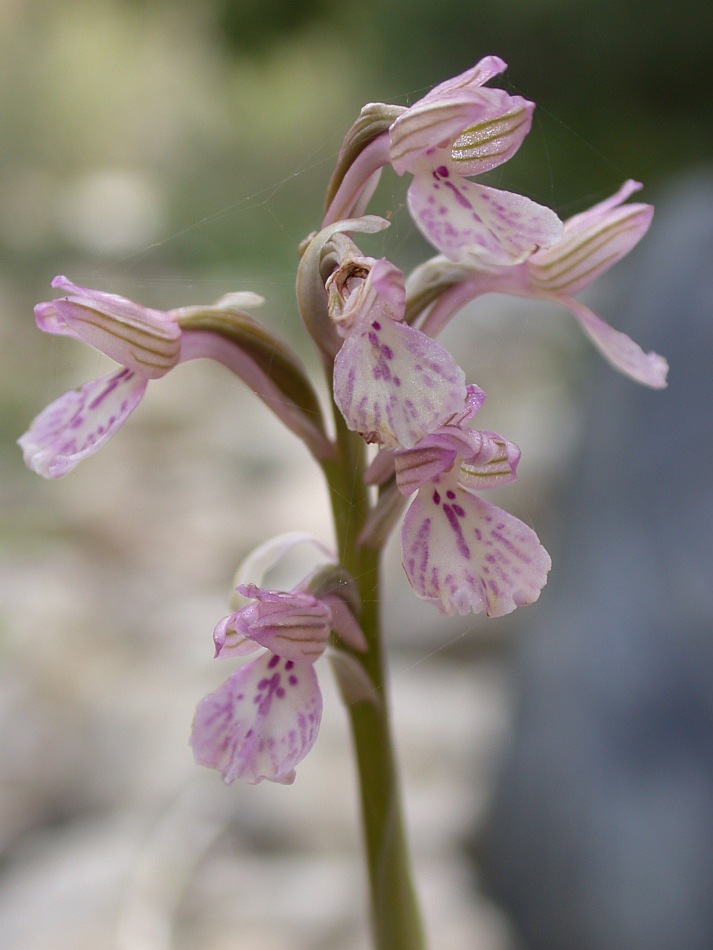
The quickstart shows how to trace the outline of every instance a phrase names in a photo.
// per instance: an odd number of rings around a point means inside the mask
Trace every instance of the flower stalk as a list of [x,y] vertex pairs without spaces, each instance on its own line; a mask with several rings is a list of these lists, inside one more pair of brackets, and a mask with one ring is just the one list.
[[365,445],[358,435],[348,429],[340,413],[335,411],[338,461],[326,461],[323,466],[328,484],[341,563],[354,580],[361,600],[360,625],[368,645],[367,651],[355,656],[372,684],[373,694],[361,701],[347,704],[356,758],[370,898],[372,932],[375,950],[425,950],[425,940],[413,881],[401,801],[400,786],[391,728],[388,683],[380,624],[380,550],[361,545],[357,541],[370,511],[368,494],[364,481]]

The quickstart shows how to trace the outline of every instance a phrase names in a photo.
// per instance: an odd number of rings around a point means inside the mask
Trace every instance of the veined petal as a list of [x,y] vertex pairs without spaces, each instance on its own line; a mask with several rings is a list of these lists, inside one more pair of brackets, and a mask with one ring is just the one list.
[[221,619],[214,629],[213,638],[215,649],[215,657],[221,659],[247,655],[260,649],[260,644],[253,640],[245,630],[242,621],[243,608]]
[[422,161],[408,190],[408,203],[412,216],[426,238],[442,253],[456,262],[466,262],[476,266],[514,265],[524,260],[537,248],[555,243],[562,235],[563,225],[555,213],[523,196],[477,185],[451,173],[444,164],[434,168]]
[[606,359],[617,369],[634,380],[655,389],[665,388],[667,384],[668,363],[665,358],[654,352],[645,353],[628,335],[609,326],[605,321],[586,306],[577,300],[563,295],[553,297],[575,315],[581,327]]
[[448,481],[422,488],[404,518],[401,537],[403,565],[410,583],[419,596],[435,604],[445,614],[485,613],[489,616],[503,616],[516,608],[536,601],[545,583],[552,562],[532,529],[511,515],[460,488],[452,475]]
[[426,152],[450,142],[464,129],[487,113],[493,115],[496,111],[507,112],[507,93],[498,89],[480,89],[482,85],[506,69],[506,63],[497,56],[486,56],[472,68],[439,84],[396,119],[390,127],[391,162],[398,175],[413,169],[414,160]]
[[421,332],[407,325],[388,319],[374,320],[362,331],[353,333],[343,344],[334,362],[334,398],[349,427],[358,432],[369,442],[376,442],[386,448],[412,448],[424,436],[463,408],[466,395],[464,373],[447,350]]
[[458,426],[442,426],[434,432],[427,435],[413,448],[395,452],[394,459],[396,480],[399,490],[404,496],[408,496],[425,485],[434,481],[442,474],[450,470],[458,457],[468,454],[470,447],[468,430]]
[[[164,376],[179,360],[181,331],[177,324],[167,313],[142,306],[120,296],[78,287],[63,277],[57,277],[52,282],[52,286],[68,291],[69,295],[50,302],[60,322],[64,323],[78,337],[126,367],[150,379]],[[45,313],[43,328],[38,314],[38,322],[43,329],[48,329],[50,321]]]
[[452,143],[451,154],[454,168],[463,178],[482,174],[508,161],[518,150],[531,128],[534,103],[518,96],[508,98],[495,113],[483,115],[463,128]]
[[326,605],[311,595],[299,592],[268,591],[249,584],[238,587],[239,593],[256,601],[234,613],[231,627],[282,657],[302,664],[315,662],[325,650],[331,627],[332,616]]
[[437,99],[456,90],[468,87],[480,87],[494,77],[504,72],[507,68],[507,63],[499,57],[494,55],[486,55],[473,66],[456,76],[445,80],[436,86],[419,101]]
[[[413,171],[420,156],[433,153],[437,149],[446,149],[450,158],[452,144],[464,134],[464,130],[477,129],[481,123],[497,122],[501,117],[521,111],[520,104],[513,104],[513,98],[503,90],[487,88],[467,89],[456,89],[438,98],[425,97],[396,119],[390,129],[390,146],[391,164],[398,174]],[[530,128],[528,122],[518,146]],[[468,147],[467,137],[459,147]],[[495,161],[487,167],[495,167],[501,161]]]
[[36,417],[28,431],[17,441],[23,451],[24,461],[29,468],[46,478],[60,478],[75,468],[80,461],[96,452],[119,428],[141,400],[147,384],[146,378],[135,374],[125,367],[112,374],[98,379],[65,394],[51,404]]
[[610,210],[599,216],[579,216],[580,226],[574,226],[571,221],[565,222],[564,235],[561,241],[551,247],[537,251],[526,263],[530,278],[534,286],[547,292],[575,294],[587,286],[625,256],[639,241],[647,231],[653,215],[653,207],[645,204],[631,204]]
[[566,226],[569,230],[583,230],[593,223],[606,219],[611,211],[621,205],[634,193],[642,189],[644,185],[632,179],[628,179],[614,194],[589,208],[567,219]]
[[463,457],[457,476],[459,485],[468,491],[476,491],[503,486],[512,482],[516,479],[521,454],[519,447],[514,443],[493,432],[471,430],[471,454]]
[[61,319],[54,305],[54,301],[48,301],[37,304],[34,308],[35,319],[37,327],[44,332],[54,335],[64,335],[81,341],[81,337]]
[[294,781],[295,767],[311,749],[317,737],[322,711],[322,698],[312,664],[299,664],[266,651],[260,657],[234,672],[226,682],[198,704],[193,725],[191,744],[197,763],[219,770],[227,784],[239,779],[251,785],[266,780],[288,785]]

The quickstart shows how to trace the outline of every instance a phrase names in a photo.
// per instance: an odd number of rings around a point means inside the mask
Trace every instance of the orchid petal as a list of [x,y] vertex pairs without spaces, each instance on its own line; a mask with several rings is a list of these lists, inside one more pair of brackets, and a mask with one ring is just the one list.
[[291,785],[295,777],[295,767],[311,749],[317,737],[322,713],[322,698],[312,664],[299,664],[267,652],[234,672],[225,683],[198,703],[193,725],[191,743],[197,763],[220,770],[226,785],[238,779],[253,785],[265,780]]
[[[234,587],[238,588],[254,580],[262,583],[269,571],[274,568],[283,557],[299,544],[305,543],[312,546],[329,561],[336,563],[337,559],[335,552],[313,535],[306,532],[293,531],[283,533],[272,538],[255,548],[238,566],[233,582]],[[237,594],[233,597],[233,606],[237,609],[245,605],[248,600],[241,595]]]
[[632,179],[627,179],[615,193],[584,211],[570,217],[565,223],[567,228],[573,230],[583,230],[591,224],[606,219],[611,211],[619,207],[633,194],[643,188],[643,184]]
[[452,175],[445,165],[434,167],[421,162],[408,191],[408,203],[412,216],[426,238],[441,252],[456,262],[467,262],[477,266],[513,265],[524,260],[539,247],[555,243],[562,235],[562,223],[553,211],[523,196],[477,185],[457,175]]
[[119,428],[141,400],[147,385],[147,379],[123,368],[113,374],[102,377],[66,393],[47,407],[36,417],[28,431],[18,440],[27,466],[45,478],[60,478],[75,468],[79,462],[98,451]]
[[521,606],[537,601],[552,562],[532,529],[513,516],[460,489],[453,476],[446,483],[422,488],[407,513],[402,528],[402,553],[404,569],[414,590],[420,597],[433,603],[446,615],[485,612],[489,616],[502,616]]
[[490,114],[486,114],[463,127],[452,143],[451,154],[454,168],[463,178],[483,174],[508,161],[519,149],[531,128],[535,104],[519,96],[513,97],[507,96],[507,100]]
[[521,144],[530,128],[533,105],[520,97],[512,97],[502,89],[457,89],[438,99],[423,99],[397,118],[390,129],[391,163],[398,174],[413,172],[420,157],[441,149],[447,152],[449,159],[472,161],[480,172],[496,167],[513,154]]
[[555,246],[537,251],[526,263],[533,286],[549,293],[576,294],[624,257],[635,246],[648,230],[653,214],[653,207],[646,204],[633,204],[612,208],[608,201],[605,210],[595,215],[593,209],[565,222],[563,239]]
[[36,309],[36,319],[41,328],[49,332],[61,332],[51,328],[54,322],[49,308],[53,308],[57,322],[63,323],[79,338],[135,372],[149,378],[159,378],[175,366],[179,358],[181,330],[169,314],[139,305],[121,296],[79,287],[60,275],[52,281],[52,286],[66,291],[69,295],[51,301],[49,306],[42,304]]
[[469,453],[470,447],[468,430],[454,426],[445,426],[427,435],[413,448],[397,452],[394,457],[396,480],[400,492],[406,497],[431,482],[436,481],[439,475],[452,469],[458,457]]
[[[230,629],[242,634],[284,658],[300,663],[313,663],[323,654],[330,633],[332,617],[329,608],[318,599],[306,593],[263,590],[250,583],[237,588],[239,593],[258,602],[249,604],[233,614]],[[238,649],[244,649],[240,643]]]
[[481,89],[484,83],[505,70],[507,64],[498,57],[488,55],[467,71],[438,85],[395,119],[390,129],[391,162],[398,174],[413,170],[414,163],[418,157],[455,138],[465,129],[473,123],[508,112],[511,98],[501,89]]
[[654,352],[645,353],[628,335],[614,329],[585,305],[575,299],[559,295],[555,299],[574,314],[582,328],[604,357],[617,369],[634,380],[655,389],[665,388],[667,384],[668,363],[665,358]]
[[409,448],[455,413],[462,410],[465,397],[465,375],[451,355],[442,346],[412,327],[389,319],[372,321],[366,328],[347,337],[337,356],[334,365],[334,398],[349,427],[358,432],[369,442],[377,442],[384,448]]
[[328,306],[330,316],[341,336],[345,338],[353,333],[364,329],[372,319],[401,321],[405,307],[405,288],[403,274],[397,267],[385,259],[377,260],[365,257],[349,257],[330,275],[325,285],[329,301]]
[[67,325],[57,312],[53,301],[38,303],[34,308],[35,320],[37,327],[42,331],[54,335],[64,335],[76,340],[81,341],[82,339],[74,329]]
[[248,655],[260,649],[260,644],[253,640],[250,635],[246,633],[241,622],[242,609],[221,619],[214,629],[213,638],[215,649],[215,657],[222,659]]
[[480,87],[496,76],[504,72],[507,68],[507,63],[501,58],[495,55],[486,55],[473,66],[456,76],[446,80],[432,88],[420,102],[441,98],[445,95],[466,87]]
[[459,485],[467,491],[477,491],[500,487],[515,481],[521,453],[519,447],[514,443],[495,433],[475,430],[469,430],[471,437],[471,455],[463,457],[457,477]]

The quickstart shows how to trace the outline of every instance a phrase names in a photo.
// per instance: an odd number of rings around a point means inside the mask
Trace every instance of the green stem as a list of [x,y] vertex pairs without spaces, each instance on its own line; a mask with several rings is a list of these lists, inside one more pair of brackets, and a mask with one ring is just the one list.
[[362,607],[360,622],[369,646],[367,653],[357,655],[375,688],[377,702],[366,700],[348,706],[358,767],[363,826],[370,888],[374,950],[426,950],[418,905],[413,885],[400,798],[398,775],[392,742],[385,666],[380,633],[379,552],[358,546],[356,540],[369,511],[369,498],[363,479],[365,456],[363,440],[347,429],[338,410],[335,414],[339,459],[323,463],[331,498],[341,564],[354,579],[359,591]]

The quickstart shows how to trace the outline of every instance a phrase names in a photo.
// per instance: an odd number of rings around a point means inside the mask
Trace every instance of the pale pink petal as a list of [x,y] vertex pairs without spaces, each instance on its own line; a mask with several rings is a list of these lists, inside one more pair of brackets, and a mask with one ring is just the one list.
[[485,613],[489,616],[502,616],[519,607],[536,601],[545,583],[552,562],[532,529],[511,515],[459,488],[452,475],[448,482],[422,488],[405,516],[401,534],[403,566],[414,591],[421,597],[433,603],[445,614]]
[[433,154],[439,148],[447,154],[447,161],[453,159],[473,162],[477,171],[467,171],[467,175],[484,172],[500,164],[513,154],[521,144],[530,128],[532,104],[519,97],[513,98],[501,89],[456,90],[439,99],[423,99],[396,119],[390,129],[390,143],[391,163],[397,173],[413,172],[420,156]]
[[561,241],[552,247],[538,251],[525,263],[533,286],[547,292],[576,294],[628,254],[648,230],[655,209],[649,205],[635,203],[609,209],[597,215],[588,212],[565,222],[564,235]]
[[487,56],[480,60],[474,67],[436,86],[395,120],[390,129],[391,161],[398,174],[412,170],[414,161],[421,155],[452,140],[476,118],[499,111],[507,111],[507,95],[504,91],[496,89],[481,90],[482,85],[506,69],[506,63],[497,56]]
[[456,426],[443,426],[423,438],[414,448],[396,452],[394,458],[396,480],[399,490],[404,496],[408,496],[425,485],[436,480],[438,476],[452,468],[457,458],[469,453],[470,449],[469,430]]
[[181,330],[178,325],[167,319],[163,314],[133,305],[135,309],[125,313],[120,310],[100,309],[96,304],[69,297],[55,299],[54,307],[59,317],[80,339],[104,353],[112,359],[149,379],[161,378],[179,362]]
[[33,422],[29,430],[17,441],[23,451],[24,461],[29,468],[46,478],[60,478],[72,470],[82,460],[98,451],[119,428],[141,400],[147,384],[146,379],[124,368],[117,372],[93,381],[81,387],[66,393],[47,407]]
[[614,367],[634,380],[655,389],[665,388],[667,384],[668,363],[665,358],[654,352],[645,353],[638,344],[625,334],[614,329],[585,305],[575,299],[559,295],[555,299],[572,312],[576,317],[582,328],[602,354]]
[[512,265],[521,262],[539,247],[549,245],[560,239],[564,227],[553,211],[522,196],[474,184],[457,175],[452,174],[446,166],[428,167],[422,162],[408,190],[408,203],[412,216],[424,235],[438,250],[456,262],[466,262],[476,266]]
[[385,259],[378,260],[366,257],[347,257],[325,282],[328,299],[329,314],[341,336],[345,338],[364,329],[374,319],[399,321],[403,318],[405,306],[405,289],[403,273],[394,265]]
[[353,333],[343,344],[334,362],[334,398],[349,427],[358,432],[369,442],[376,442],[386,448],[411,448],[424,436],[463,408],[466,393],[464,373],[447,350],[421,332],[407,325],[388,319],[374,320],[363,331]]
[[471,430],[471,454],[463,456],[457,475],[459,485],[469,491],[479,491],[503,486],[515,481],[521,453],[519,447],[514,443],[493,432]]
[[219,770],[227,784],[239,779],[251,785],[265,780],[289,785],[295,778],[294,768],[309,752],[317,738],[322,712],[322,700],[315,672],[311,664],[297,664],[266,651],[263,655],[234,672],[226,682],[198,704],[193,725],[191,743],[197,763]]
[[454,170],[463,177],[468,177],[483,174],[508,161],[519,149],[531,128],[535,104],[519,96],[513,97],[508,96],[499,106],[464,126],[452,143],[451,154]]
[[213,637],[215,649],[215,657],[223,659],[247,655],[260,649],[260,645],[249,636],[244,630],[241,623],[241,609],[234,613],[221,619],[214,628]]
[[495,55],[487,55],[479,60],[476,64],[457,76],[449,78],[431,89],[420,102],[439,99],[444,96],[457,90],[468,87],[474,88],[481,86],[507,69],[507,63],[501,58]]
[[[238,593],[256,600],[233,614],[229,628],[255,641],[272,652],[299,663],[314,663],[325,650],[331,627],[331,612],[319,599],[305,593],[262,590],[254,585],[242,585],[238,587]],[[221,650],[221,656],[230,643],[227,638]],[[244,652],[243,644],[236,640],[236,647]]]
[[80,341],[82,338],[60,318],[54,305],[54,300],[37,304],[34,308],[35,319],[37,327],[44,332],[55,335],[64,335]]
[[589,227],[592,223],[606,218],[612,210],[623,204],[632,194],[642,189],[643,185],[635,180],[629,179],[612,195],[582,212],[568,218],[565,223],[567,228],[573,230],[580,230]]

